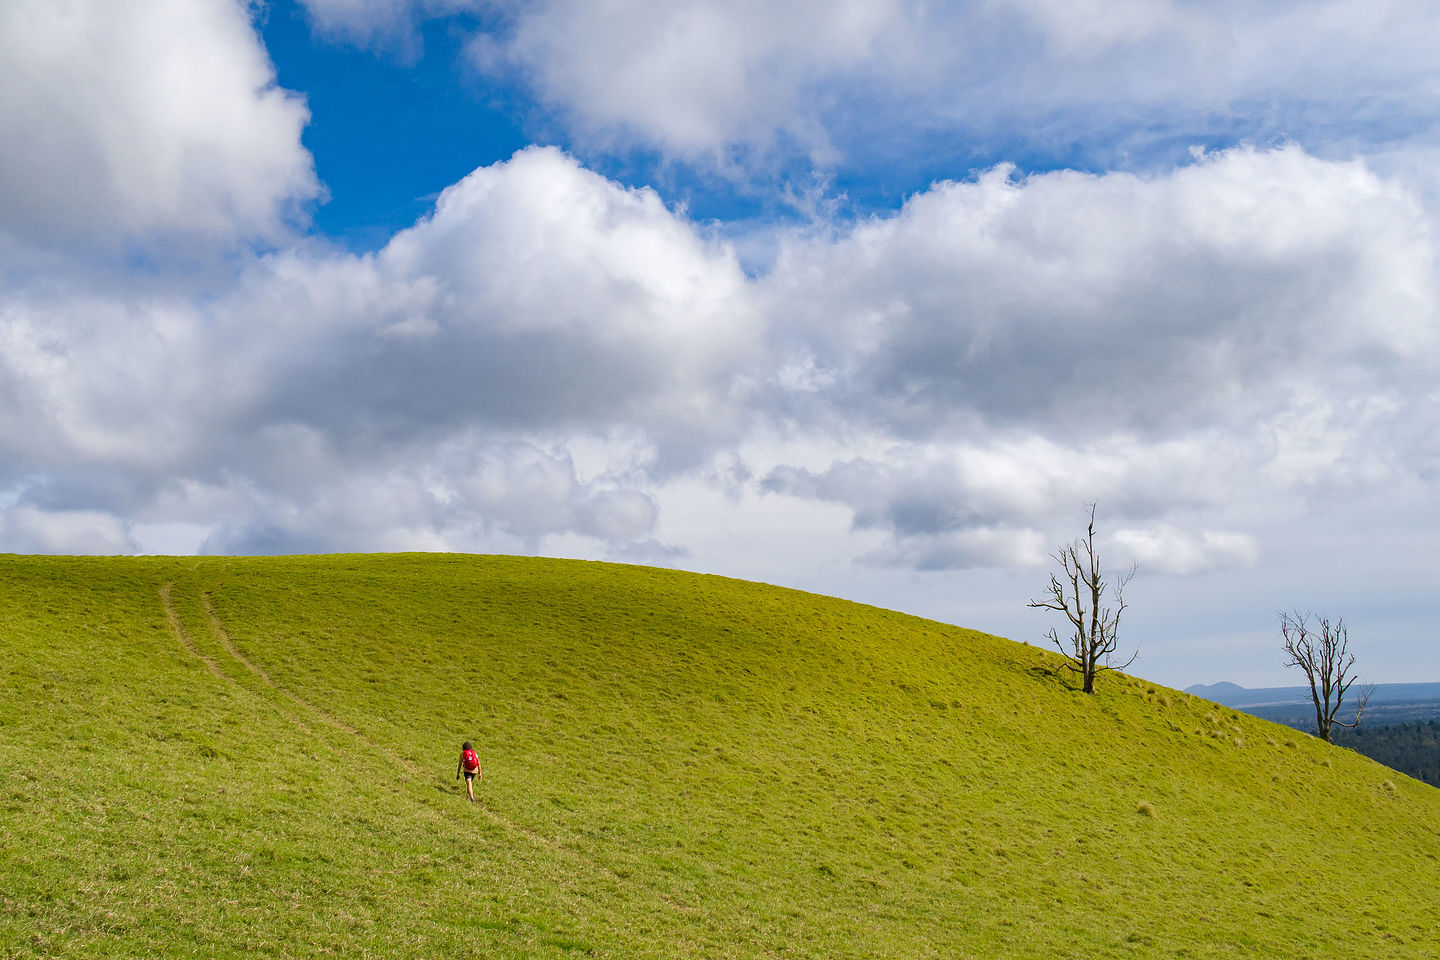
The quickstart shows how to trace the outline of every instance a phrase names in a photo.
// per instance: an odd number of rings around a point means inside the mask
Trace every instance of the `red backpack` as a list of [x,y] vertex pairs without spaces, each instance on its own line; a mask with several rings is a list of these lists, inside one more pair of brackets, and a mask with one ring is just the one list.
[[474,771],[479,769],[479,760],[476,752],[472,749],[465,749],[462,753],[462,766],[465,771]]

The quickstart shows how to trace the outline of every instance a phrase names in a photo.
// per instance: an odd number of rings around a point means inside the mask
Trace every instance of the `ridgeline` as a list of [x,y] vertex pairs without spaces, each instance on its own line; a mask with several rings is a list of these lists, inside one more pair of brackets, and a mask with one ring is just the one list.
[[[7,957],[922,957],[949,958],[1262,957],[1432,957],[1440,916],[1440,791],[1301,733],[1137,678],[1105,674],[1094,697],[1081,694],[1058,656],[1031,646],[845,601],[717,577],[598,563],[498,557],[394,555],[278,558],[0,558],[0,955]],[[460,741],[473,740],[485,766],[474,806],[454,778]]]

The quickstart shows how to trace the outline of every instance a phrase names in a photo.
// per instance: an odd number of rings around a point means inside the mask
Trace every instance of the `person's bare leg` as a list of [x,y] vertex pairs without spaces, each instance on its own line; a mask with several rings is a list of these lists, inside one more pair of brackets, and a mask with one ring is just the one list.
[[466,776],[466,780],[467,792],[471,803],[475,801],[473,786],[475,778]]

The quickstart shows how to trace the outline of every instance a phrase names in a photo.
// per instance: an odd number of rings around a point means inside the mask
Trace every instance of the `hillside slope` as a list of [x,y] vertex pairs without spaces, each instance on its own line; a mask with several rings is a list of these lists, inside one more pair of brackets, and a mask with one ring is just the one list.
[[[1440,791],[1290,730],[1131,677],[1105,676],[1095,698],[1078,693],[1054,656],[1034,647],[852,603],[744,582],[653,569],[554,560],[423,555],[245,559],[92,559],[0,557],[0,956],[748,957],[1430,957],[1440,920]],[[460,740],[474,740],[486,764],[472,807],[453,776]]]

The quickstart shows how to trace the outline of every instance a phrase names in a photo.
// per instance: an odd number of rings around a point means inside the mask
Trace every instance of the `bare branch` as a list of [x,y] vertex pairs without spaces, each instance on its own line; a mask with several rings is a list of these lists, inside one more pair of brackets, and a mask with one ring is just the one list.
[[1100,670],[1127,669],[1138,656],[1138,648],[1124,664],[1116,665],[1111,659],[1117,648],[1116,637],[1122,614],[1127,607],[1123,591],[1138,569],[1134,567],[1113,582],[1113,606],[1104,604],[1105,594],[1112,584],[1105,580],[1100,556],[1095,546],[1095,521],[1096,503],[1088,503],[1088,517],[1085,535],[1058,549],[1053,557],[1060,566],[1059,574],[1052,573],[1049,578],[1048,597],[1029,601],[1027,606],[1063,613],[1073,628],[1069,638],[1063,642],[1055,629],[1045,635],[1067,660],[1069,667],[1082,675],[1084,692],[1093,694],[1095,677]]
[[1369,701],[1376,688],[1376,684],[1370,683],[1362,686],[1359,691],[1356,702],[1355,714],[1353,720],[1348,723],[1337,719],[1331,722],[1343,727],[1352,728],[1360,725]]
[[1286,655],[1285,665],[1300,668],[1306,676],[1315,710],[1317,733],[1322,740],[1330,741],[1332,726],[1353,727],[1360,723],[1375,685],[1362,687],[1358,697],[1354,719],[1348,722],[1337,719],[1337,714],[1357,677],[1353,672],[1355,658],[1348,648],[1348,630],[1343,619],[1332,622],[1327,618],[1318,618],[1318,630],[1311,625],[1311,613],[1296,611],[1292,613],[1281,612],[1282,648]]

